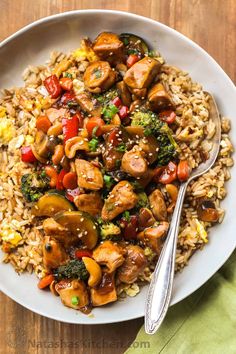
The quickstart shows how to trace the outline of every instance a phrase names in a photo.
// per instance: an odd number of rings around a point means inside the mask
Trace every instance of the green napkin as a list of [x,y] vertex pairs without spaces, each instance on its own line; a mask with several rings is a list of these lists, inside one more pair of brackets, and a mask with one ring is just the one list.
[[156,354],[160,353],[165,354],[236,354],[236,250],[226,263],[209,281],[193,294],[178,304],[170,308],[166,318],[158,332],[154,335],[149,335],[145,334],[144,327],[141,328],[134,342],[126,352],[130,354]]

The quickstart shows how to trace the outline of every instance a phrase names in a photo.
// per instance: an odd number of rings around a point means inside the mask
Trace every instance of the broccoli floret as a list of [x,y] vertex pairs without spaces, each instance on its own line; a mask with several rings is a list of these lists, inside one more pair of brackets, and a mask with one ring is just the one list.
[[30,202],[34,202],[38,200],[43,194],[43,192],[49,188],[49,180],[45,172],[40,173],[34,172],[32,173],[23,175],[21,179],[21,191],[25,199]]
[[136,125],[144,127],[144,133],[146,136],[150,135],[154,135],[158,142],[159,147],[157,161],[156,160],[157,165],[167,165],[169,161],[176,157],[178,148],[178,146],[174,139],[172,135],[172,131],[171,130],[166,123],[162,122],[154,112],[147,110],[143,109],[143,110],[133,112],[132,121],[131,125],[135,126]]
[[57,281],[64,279],[75,279],[86,280],[89,276],[89,274],[85,266],[83,261],[75,259],[76,260],[71,260],[67,263],[64,265],[59,266],[57,269],[55,269],[53,273]]
[[100,226],[100,233],[102,240],[109,239],[113,239],[111,240],[117,239],[121,232],[120,228],[116,225],[114,223],[108,222],[110,223],[105,223]]

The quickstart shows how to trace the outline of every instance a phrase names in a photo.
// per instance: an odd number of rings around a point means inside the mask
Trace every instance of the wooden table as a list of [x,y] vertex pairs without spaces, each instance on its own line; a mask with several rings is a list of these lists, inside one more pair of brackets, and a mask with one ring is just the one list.
[[[236,47],[236,4],[235,0],[176,0],[122,0],[116,1],[90,0],[86,1],[80,0],[0,0],[0,11],[1,15],[0,38],[2,40],[22,27],[39,18],[60,12],[77,9],[102,8],[128,11],[152,18],[168,25],[179,31],[195,41],[212,55],[235,83],[236,81],[235,59]],[[143,322],[143,318],[118,324],[86,326],[65,324],[44,318],[29,311],[14,302],[3,294],[0,294],[0,354],[17,353],[38,353],[42,354],[51,353],[70,353],[103,354],[108,353],[118,354],[123,353],[135,337]]]

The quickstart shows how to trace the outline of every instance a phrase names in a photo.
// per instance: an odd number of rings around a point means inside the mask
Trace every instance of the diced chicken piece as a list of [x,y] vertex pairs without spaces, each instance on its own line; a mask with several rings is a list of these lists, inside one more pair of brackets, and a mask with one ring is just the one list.
[[129,90],[128,89],[128,88],[124,81],[121,81],[117,83],[116,86],[120,92],[121,99],[124,105],[128,106],[129,107],[132,101],[131,95]]
[[76,100],[80,106],[82,110],[92,115],[93,116],[100,117],[101,115],[101,113],[102,107],[95,104],[94,101],[88,92],[83,92],[77,95],[76,96]]
[[101,172],[98,167],[95,166],[91,163],[83,159],[76,159],[75,162],[76,171],[78,178],[78,185],[79,187],[91,190],[98,190],[102,188],[103,186],[103,177]]
[[160,190],[159,189],[155,189],[149,196],[149,200],[151,209],[154,216],[158,221],[166,221],[167,219],[167,209],[166,204],[164,200],[164,198]]
[[145,96],[146,90],[145,91],[139,91],[133,92],[133,90],[140,90],[145,89],[149,87],[159,71],[161,66],[160,62],[154,59],[149,57],[145,57],[133,65],[126,73],[124,77],[124,81],[131,91],[132,92],[136,95],[140,97]]
[[156,83],[148,92],[148,99],[151,110],[155,111],[156,112],[161,112],[159,111],[174,109],[174,104],[170,96],[167,92],[163,85],[160,83]]
[[125,153],[122,159],[121,166],[122,170],[126,172],[135,178],[140,177],[145,174],[146,174],[148,168],[146,159],[144,157],[144,153],[142,153],[137,145],[136,145],[129,151],[125,152]]
[[63,117],[64,118],[68,116],[70,116],[68,109],[64,108],[57,109],[55,108],[49,108],[46,110],[46,114],[49,119],[51,123],[54,123],[57,119],[57,121],[61,121]]
[[148,228],[147,228],[143,231],[139,233],[138,232],[137,238],[145,245],[149,247],[155,252],[158,254],[160,254],[163,242],[163,238],[166,234],[168,230],[169,226],[169,222],[163,222],[158,225],[159,226],[155,226]]
[[102,281],[101,282],[97,288],[91,288],[91,301],[93,306],[102,306],[111,302],[113,302],[117,300],[117,296],[114,279],[114,274],[110,274],[105,272],[106,273],[103,273]]
[[154,176],[154,172],[153,169],[149,168],[148,169],[145,175],[141,176],[138,181],[139,184],[144,188],[150,183]]
[[101,265],[105,265],[107,267],[108,273],[112,273],[113,272],[119,267],[123,264],[124,260],[123,254],[123,250],[121,247],[109,240],[108,240],[99,245],[93,252],[93,257],[95,261]]
[[79,195],[74,198],[74,202],[77,208],[81,211],[87,212],[88,213],[94,216],[100,215],[103,206],[103,202],[99,193],[98,192],[94,192],[94,193],[87,194],[83,194]]
[[55,285],[55,289],[60,296],[62,303],[66,306],[77,310],[82,309],[88,305],[89,303],[89,298],[87,289],[84,282],[76,279],[72,280],[64,279],[66,280],[61,280],[60,282]]
[[43,221],[43,228],[45,232],[45,234],[51,236],[57,241],[61,243],[66,248],[76,243],[78,243],[78,237],[69,232],[67,228],[64,227],[58,223],[52,218],[48,218]]
[[126,252],[125,261],[118,271],[118,278],[121,282],[129,284],[131,284],[136,281],[140,273],[142,273],[147,264],[147,260],[143,249],[140,247],[136,245],[130,245],[126,247]]
[[99,93],[107,90],[114,84],[116,79],[116,75],[115,71],[113,71],[108,62],[104,61],[96,61],[98,62],[91,63],[87,68],[84,74],[84,81],[85,85],[88,90],[89,91],[93,93]]
[[106,60],[113,64],[115,64],[121,61],[124,54],[124,47],[123,43],[116,34],[112,33],[102,32],[104,33],[99,34],[97,38],[95,40],[93,44],[93,49],[94,51],[102,60]]
[[157,139],[153,136],[143,137],[139,142],[139,146],[142,151],[145,155],[145,157],[149,163],[150,164],[154,163],[156,161],[158,154],[158,146]]
[[106,200],[102,210],[102,219],[106,221],[109,221],[113,219],[118,215],[125,211],[125,210],[129,210],[133,208],[136,204],[138,200],[138,197],[134,192],[132,185],[127,181],[123,180],[124,181],[119,182],[112,190]]
[[57,241],[49,236],[45,236],[42,245],[43,259],[43,263],[46,268],[50,270],[51,269],[57,268],[59,266],[63,264],[68,260],[68,256],[60,242]]

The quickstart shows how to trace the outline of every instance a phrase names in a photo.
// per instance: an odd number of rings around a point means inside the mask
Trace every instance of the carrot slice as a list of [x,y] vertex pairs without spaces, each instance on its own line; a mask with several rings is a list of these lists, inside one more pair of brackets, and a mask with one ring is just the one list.
[[48,117],[46,116],[39,116],[37,119],[36,123],[36,127],[38,130],[42,130],[45,133],[47,133],[48,130],[51,126],[52,125]]
[[51,274],[50,274],[46,276],[39,281],[38,286],[39,289],[43,289],[47,287],[51,284],[54,279],[54,276]]
[[74,189],[76,188],[78,184],[77,183],[77,176],[75,172],[69,172],[65,174],[63,178],[63,186],[67,189]]

